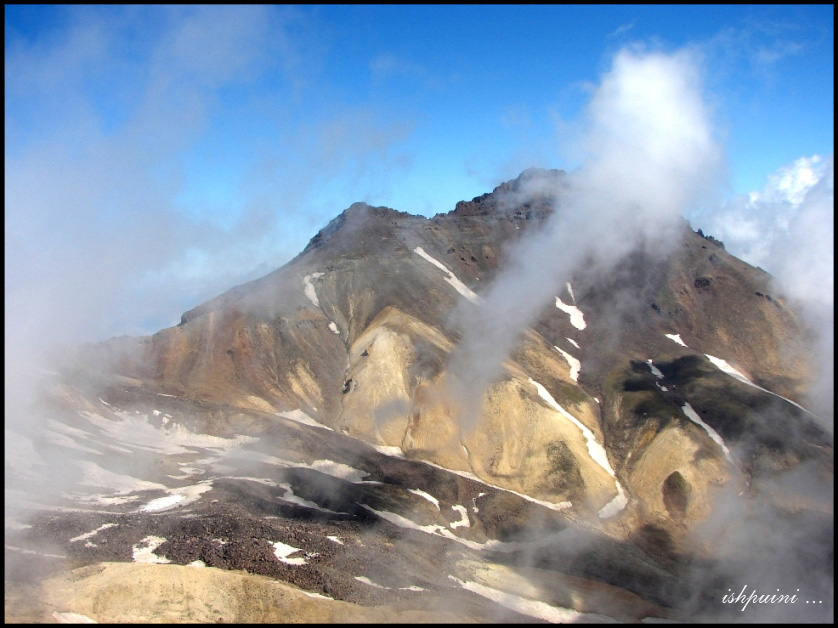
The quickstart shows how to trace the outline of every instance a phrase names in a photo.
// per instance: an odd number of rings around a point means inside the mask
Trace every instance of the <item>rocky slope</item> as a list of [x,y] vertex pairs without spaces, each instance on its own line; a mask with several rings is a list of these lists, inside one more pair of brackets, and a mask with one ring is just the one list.
[[[770,278],[683,223],[681,239],[665,259],[639,249],[605,276],[579,271],[520,337],[495,378],[482,390],[474,417],[460,393],[470,374],[454,357],[465,330],[481,312],[481,293],[512,260],[515,243],[538,231],[562,205],[563,172],[533,170],[432,219],[355,203],[322,229],[296,259],[265,277],[238,287],[184,314],[180,324],[145,338],[124,338],[81,348],[73,366],[46,384],[46,406],[55,423],[32,449],[73,453],[74,487],[25,523],[9,560],[49,537],[66,567],[103,563],[101,570],[55,575],[42,586],[51,603],[22,613],[76,612],[100,619],[199,620],[277,621],[269,603],[209,602],[216,587],[244,587],[241,572],[213,572],[190,598],[204,601],[178,611],[131,610],[116,592],[126,579],[148,580],[151,599],[186,588],[186,571],[143,569],[141,576],[114,562],[155,555],[169,562],[265,575],[263,599],[285,596],[288,620],[441,621],[686,618],[699,611],[720,617],[727,576],[752,567],[750,546],[735,554],[726,543],[706,541],[721,511],[745,508],[733,521],[744,527],[752,513],[785,522],[804,520],[816,563],[807,565],[814,586],[831,582],[831,547],[832,502],[817,490],[802,492],[784,478],[805,469],[806,481],[831,492],[833,444],[821,421],[799,405],[816,366],[807,362],[807,340],[793,311],[771,291]],[[102,601],[84,605],[68,592],[67,577],[97,591]],[[343,607],[277,588],[276,579],[347,604]]]

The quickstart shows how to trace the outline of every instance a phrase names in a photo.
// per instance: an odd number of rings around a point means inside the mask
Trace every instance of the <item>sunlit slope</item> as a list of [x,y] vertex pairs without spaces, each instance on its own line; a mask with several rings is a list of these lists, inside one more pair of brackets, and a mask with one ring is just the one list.
[[[470,368],[451,359],[464,330],[483,305],[480,296],[500,269],[512,262],[515,242],[538,230],[562,202],[549,196],[520,200],[516,179],[433,220],[357,203],[338,216],[293,261],[262,279],[240,286],[184,314],[181,324],[125,348],[116,370],[164,392],[271,413],[300,409],[321,423],[378,446],[396,448],[406,457],[429,461],[533,497],[606,525],[621,518],[632,528],[654,522],[678,532],[711,512],[715,491],[724,486],[744,487],[764,467],[753,456],[783,468],[824,455],[825,440],[815,418],[796,405],[813,371],[807,360],[807,341],[792,310],[770,291],[768,275],[728,254],[720,243],[684,227],[672,253],[663,258],[639,248],[608,274],[578,271],[572,281],[562,285],[480,395],[476,412],[459,394]],[[708,355],[735,366],[753,386],[749,388],[714,366]],[[785,420],[801,427],[801,442],[782,446]],[[562,178],[560,171],[529,171],[521,177]],[[90,349],[90,353],[117,352],[113,344]],[[759,418],[768,407],[772,417]]]

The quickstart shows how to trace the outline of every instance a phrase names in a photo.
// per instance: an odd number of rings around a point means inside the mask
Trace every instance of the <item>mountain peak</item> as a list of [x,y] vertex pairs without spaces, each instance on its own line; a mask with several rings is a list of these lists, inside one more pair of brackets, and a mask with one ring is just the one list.
[[391,218],[410,216],[410,214],[384,206],[372,206],[362,201],[353,203],[332,220],[311,239],[303,251],[305,253],[322,245],[346,225],[359,224],[369,218],[382,218],[393,217]]
[[551,212],[559,191],[565,184],[566,173],[562,170],[554,169],[528,168],[514,179],[501,183],[491,192],[475,197],[470,201],[460,201],[451,213],[459,216],[492,215],[522,215],[531,218],[533,214],[543,217]]

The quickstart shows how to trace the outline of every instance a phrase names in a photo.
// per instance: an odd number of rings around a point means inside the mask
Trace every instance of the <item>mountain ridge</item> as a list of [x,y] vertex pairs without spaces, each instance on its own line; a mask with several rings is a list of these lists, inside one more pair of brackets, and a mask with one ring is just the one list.
[[[655,617],[685,617],[718,596],[725,574],[747,574],[762,557],[750,541],[731,546],[726,537],[768,522],[779,531],[802,517],[812,544],[805,570],[789,569],[782,584],[799,577],[813,587],[828,570],[830,506],[816,495],[832,482],[832,441],[802,404],[811,370],[804,331],[791,307],[770,295],[770,279],[682,221],[679,238],[665,254],[640,247],[604,273],[578,268],[515,340],[501,364],[488,364],[461,349],[466,332],[504,317],[485,303],[495,281],[562,207],[565,173],[530,169],[517,178],[431,219],[356,202],[328,223],[292,261],[259,279],[242,284],[184,313],[180,324],[141,338],[120,338],[81,347],[44,396],[55,422],[52,449],[69,447],[84,481],[99,487],[77,516],[45,509],[27,538],[48,529],[79,562],[126,560],[157,538],[151,552],[184,566],[199,559],[209,566],[267,575],[322,595],[365,605],[382,602],[359,577],[390,586],[389,592],[415,587],[447,597],[464,588],[497,597],[531,589],[499,584],[506,577],[544,584],[558,578],[574,592],[607,584],[655,605]],[[558,596],[577,613],[610,608],[616,618],[639,620],[636,608],[580,604],[576,593]],[[114,528],[101,532],[111,549],[82,546],[74,538],[115,518]],[[783,478],[791,475],[812,482],[808,498]],[[447,558],[435,565],[420,560],[434,546]],[[352,540],[352,550],[322,539],[326,534]],[[104,448],[134,452],[127,458],[106,457]],[[303,546],[305,559],[275,553]],[[481,605],[469,607],[473,617],[493,616]],[[107,504],[109,519],[89,504]],[[88,488],[61,503],[71,507]],[[399,556],[384,570],[388,550]],[[407,566],[418,561],[418,582]],[[732,521],[722,514],[746,508]],[[701,593],[687,593],[698,577]],[[540,589],[538,600],[558,600]],[[715,544],[700,540],[713,529]]]

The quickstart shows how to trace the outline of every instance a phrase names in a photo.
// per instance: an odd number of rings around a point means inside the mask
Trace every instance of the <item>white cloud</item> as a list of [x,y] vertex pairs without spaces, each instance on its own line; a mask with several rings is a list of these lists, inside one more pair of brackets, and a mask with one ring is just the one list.
[[[705,231],[722,240],[730,252],[750,263],[773,273],[793,257],[813,250],[811,245],[831,235],[832,214],[829,208],[830,200],[825,200],[828,190],[815,191],[821,181],[832,180],[832,159],[815,155],[800,158],[770,175],[763,189],[734,199],[718,210],[708,215],[704,227]],[[824,276],[823,264],[814,260],[807,267],[817,270],[812,273]],[[824,245],[818,245],[816,257],[822,258],[825,254]],[[803,228],[812,232],[807,235],[802,232]],[[832,259],[830,250],[826,259]]]
[[813,362],[816,366],[817,378],[811,389],[808,402],[817,414],[830,419],[834,411],[833,375],[834,347],[834,158],[815,155],[797,159],[769,176],[763,189],[737,198],[707,217],[705,231],[723,241],[728,251],[750,263],[761,267],[772,274],[774,295],[787,298],[802,314],[804,323],[815,336]]

